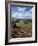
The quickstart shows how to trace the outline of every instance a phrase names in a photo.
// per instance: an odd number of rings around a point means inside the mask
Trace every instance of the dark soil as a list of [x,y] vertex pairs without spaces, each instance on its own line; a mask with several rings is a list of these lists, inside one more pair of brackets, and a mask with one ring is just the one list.
[[29,29],[31,28],[26,29],[14,28],[16,29],[12,29],[11,33],[11,37],[14,38],[21,38],[28,37],[32,37],[32,29]]

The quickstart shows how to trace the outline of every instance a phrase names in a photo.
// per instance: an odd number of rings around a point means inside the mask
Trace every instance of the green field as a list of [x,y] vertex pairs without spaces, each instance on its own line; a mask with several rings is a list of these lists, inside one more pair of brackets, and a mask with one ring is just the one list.
[[[12,34],[12,36],[11,34],[12,38],[16,38],[27,37],[31,37],[32,35],[32,20],[28,19],[29,20],[17,20],[12,22],[12,28],[11,26],[12,30],[11,28]],[[15,24],[14,25],[14,23],[15,23]]]
[[16,25],[21,27],[22,29],[22,27],[25,28],[32,28],[32,21],[30,21],[26,20],[26,21],[16,23]]

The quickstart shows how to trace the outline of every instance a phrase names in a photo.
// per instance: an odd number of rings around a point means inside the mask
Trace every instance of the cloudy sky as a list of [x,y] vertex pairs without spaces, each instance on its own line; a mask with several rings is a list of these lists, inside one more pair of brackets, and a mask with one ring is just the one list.
[[12,18],[21,19],[32,19],[32,7],[31,6],[29,7],[20,7],[12,6],[11,9],[11,16]]

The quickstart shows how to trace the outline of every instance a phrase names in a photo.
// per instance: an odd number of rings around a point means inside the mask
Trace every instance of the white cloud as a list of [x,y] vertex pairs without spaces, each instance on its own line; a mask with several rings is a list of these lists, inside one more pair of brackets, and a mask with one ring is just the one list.
[[17,17],[18,12],[17,14],[17,12],[13,13],[12,12],[12,17]]
[[21,12],[17,13],[19,12],[12,13],[12,17],[17,18],[24,19],[22,18],[31,19],[32,18],[32,14],[30,12],[33,10],[31,9],[30,11],[25,13],[26,12]]
[[30,14],[32,11],[32,9],[30,9]]
[[27,8],[23,7],[17,7],[18,9],[18,11],[23,11]]

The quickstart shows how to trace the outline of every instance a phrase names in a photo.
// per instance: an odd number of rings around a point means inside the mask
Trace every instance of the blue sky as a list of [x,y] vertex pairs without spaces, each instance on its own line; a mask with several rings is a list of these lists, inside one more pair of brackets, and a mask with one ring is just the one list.
[[32,7],[20,7],[12,6],[11,9],[11,16],[12,18],[21,19],[32,19]]

